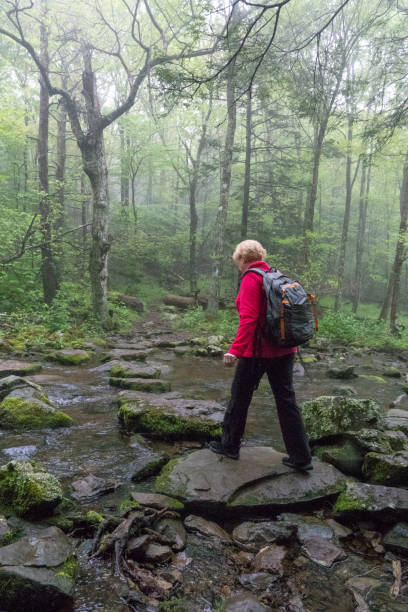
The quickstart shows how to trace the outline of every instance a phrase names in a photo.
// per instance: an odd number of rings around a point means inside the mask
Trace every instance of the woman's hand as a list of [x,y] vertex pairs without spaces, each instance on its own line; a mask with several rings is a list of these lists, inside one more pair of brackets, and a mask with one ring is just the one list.
[[225,353],[223,357],[223,363],[225,367],[232,367],[235,363],[237,359],[237,357],[233,354],[229,353]]

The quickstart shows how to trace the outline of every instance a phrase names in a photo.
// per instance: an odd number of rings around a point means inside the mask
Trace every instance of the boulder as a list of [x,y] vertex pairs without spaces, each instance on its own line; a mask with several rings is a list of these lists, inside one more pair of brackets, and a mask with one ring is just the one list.
[[383,538],[382,543],[385,548],[397,553],[398,554],[408,555],[408,523],[402,522],[393,526],[393,528],[386,533]]
[[164,518],[159,521],[155,526],[155,530],[163,535],[171,541],[171,546],[174,551],[180,551],[184,549],[186,545],[187,541],[187,533],[183,525],[182,521],[177,519],[171,518]]
[[331,540],[335,539],[334,529],[325,521],[320,520],[313,515],[301,515],[289,513],[282,513],[278,518],[281,523],[292,530],[296,529],[297,537],[300,543],[304,543],[306,540],[315,539],[320,539]]
[[136,349],[129,349],[125,348],[123,349],[111,349],[108,353],[104,353],[103,358],[106,361],[115,360],[136,361],[145,361],[147,356],[151,349],[142,349],[144,350]]
[[156,479],[154,490],[174,497],[197,508],[217,510],[227,509],[237,511],[260,509],[280,510],[289,506],[295,508],[317,500],[324,500],[337,493],[342,489],[345,477],[332,466],[314,459],[314,471],[304,474],[283,466],[281,460],[284,455],[269,447],[243,447],[240,454],[241,460],[238,462],[213,453],[207,449],[198,450],[186,456],[171,460]]
[[116,481],[101,479],[92,474],[71,483],[71,486],[73,490],[72,497],[77,500],[81,500],[89,498],[96,497],[115,491],[119,486]]
[[157,393],[168,392],[171,390],[171,382],[157,379],[137,378],[118,378],[110,377],[109,381],[110,385],[122,388],[123,389],[129,389],[137,391]]
[[348,380],[349,379],[356,378],[357,376],[354,371],[354,366],[348,366],[344,367],[332,367],[327,370],[327,376],[331,378],[338,379]]
[[123,303],[130,308],[134,310],[139,313],[143,313],[144,311],[144,306],[141,300],[133,296],[120,295],[119,297],[118,295],[118,300]]
[[5,506],[12,509],[14,513],[20,516],[28,516],[37,518],[51,515],[57,505],[62,501],[63,493],[59,481],[52,475],[48,473],[41,467],[28,461],[12,461],[0,468],[0,503]]
[[77,564],[72,543],[62,531],[55,527],[50,527],[35,535],[25,536],[13,544],[0,548],[0,599],[2,609],[7,611],[24,610],[36,612],[51,611],[58,611],[67,607],[71,608]]
[[375,427],[381,423],[381,412],[380,407],[374,400],[368,399],[359,399],[337,396],[322,396],[313,400],[304,402],[302,408],[302,412],[305,428],[311,440],[332,434],[336,434],[350,430],[356,430],[366,427]]
[[49,427],[53,428],[60,427],[69,427],[74,423],[70,416],[54,407],[45,395],[42,394],[31,386],[20,388],[15,388],[4,398],[0,404],[0,427],[7,429],[33,429]]
[[170,547],[165,545],[161,545],[154,542],[150,542],[144,552],[144,556],[145,560],[155,563],[159,563],[164,562],[170,559],[172,555],[172,551]]
[[176,499],[166,495],[154,493],[137,492],[135,491],[131,493],[132,499],[142,506],[150,507],[161,510],[162,509],[167,508],[171,510],[179,511],[183,510],[184,506],[180,501]]
[[408,482],[408,451],[400,451],[392,454],[384,454],[372,452],[366,454],[362,468],[363,474],[368,481],[374,484],[378,484],[390,486],[406,486]]
[[131,396],[118,396],[120,407],[118,413],[119,421],[126,431],[131,432],[147,433],[152,436],[167,439],[172,439],[176,438],[198,440],[208,440],[221,435],[221,425],[225,409],[215,401],[193,400],[164,397],[142,393]]
[[10,375],[21,376],[26,376],[34,374],[40,371],[42,367],[40,363],[34,363],[16,360],[0,360],[0,378],[6,377]]
[[31,381],[20,376],[10,375],[0,379],[0,399],[1,399],[10,393],[13,389],[30,386],[36,390],[41,391],[41,387]]
[[385,419],[385,423],[386,427],[392,430],[399,430],[403,432],[408,435],[408,410],[398,409],[392,409],[387,412]]
[[347,385],[340,385],[333,388],[331,392],[334,395],[338,395],[342,396],[349,397],[357,395],[357,391],[352,387]]
[[398,378],[400,378],[402,375],[400,371],[397,367],[393,366],[389,366],[384,370],[383,375],[387,377]]
[[346,519],[363,519],[369,517],[375,520],[387,521],[408,520],[408,490],[391,487],[355,482],[348,482],[343,490],[337,499],[333,509],[334,516]]
[[232,538],[237,541],[246,545],[252,545],[256,546],[286,541],[290,539],[294,532],[294,527],[285,525],[275,521],[262,521],[256,522],[246,521],[237,526],[232,533]]
[[56,360],[60,363],[68,365],[81,365],[87,362],[91,359],[93,354],[91,352],[80,349],[64,349],[56,352],[54,356]]
[[225,612],[265,612],[267,608],[258,601],[256,597],[250,594],[246,593],[239,593],[241,594],[236,594],[230,597],[224,602],[224,606]]
[[142,436],[135,436],[132,440],[131,447],[137,457],[129,464],[128,470],[131,479],[136,482],[143,480],[157,474],[164,465],[168,462],[169,458],[167,454],[163,452],[153,450],[141,440],[137,439]]
[[161,373],[161,368],[151,365],[143,365],[136,363],[129,362],[113,361],[110,370],[110,378],[140,378],[155,379],[160,377]]
[[184,523],[187,530],[193,532],[197,532],[206,536],[213,537],[229,543],[231,539],[228,533],[216,523],[205,519],[199,516],[190,515],[185,518]]
[[358,446],[351,441],[346,439],[342,444],[325,446],[314,446],[313,449],[314,454],[322,460],[331,464],[344,473],[353,476],[360,477],[364,458],[364,451]]

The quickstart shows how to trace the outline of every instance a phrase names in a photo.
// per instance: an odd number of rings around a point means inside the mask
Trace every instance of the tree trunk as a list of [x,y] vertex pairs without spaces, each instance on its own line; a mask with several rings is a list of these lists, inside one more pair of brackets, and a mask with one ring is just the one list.
[[246,118],[246,144],[245,167],[245,173],[243,195],[242,220],[241,225],[241,237],[243,241],[247,238],[248,228],[249,201],[251,166],[251,144],[252,110],[252,88],[250,87],[247,93]]
[[357,232],[356,249],[356,259],[353,303],[352,312],[356,314],[360,300],[363,269],[362,264],[365,244],[366,224],[369,192],[370,182],[372,157],[369,155],[368,159],[364,158],[362,167],[362,171],[360,187],[359,210],[358,228]]
[[220,199],[220,204],[218,208],[215,225],[215,245],[213,263],[213,271],[212,290],[209,299],[208,308],[209,312],[217,313],[219,305],[223,260],[226,222],[231,180],[233,148],[236,125],[235,81],[234,76],[235,61],[231,61],[227,71],[227,84],[226,88],[227,98],[227,113],[228,117],[225,141],[221,162]]
[[126,138],[124,126],[120,125],[119,127],[120,139],[120,178],[121,200],[122,212],[127,214],[129,203],[129,170],[127,160],[127,147],[128,143]]
[[400,290],[401,274],[402,266],[406,258],[406,237],[408,221],[408,154],[407,152],[403,170],[403,177],[400,194],[400,224],[396,247],[395,257],[391,274],[392,282],[392,289],[390,303],[390,332],[395,333],[398,331],[397,326],[397,318],[399,306]]
[[[49,94],[48,89],[42,78],[40,80],[40,100],[38,146],[39,184],[40,196],[40,229],[42,238],[41,255],[41,271],[44,299],[47,304],[51,304],[56,294],[58,287],[58,283],[55,264],[52,247],[52,237],[51,204],[49,196],[48,161],[49,103]],[[46,0],[42,0],[41,10],[42,14],[42,20],[40,28],[41,44],[41,60],[47,73],[49,65],[48,48],[48,34],[46,22],[48,15],[48,9]]]

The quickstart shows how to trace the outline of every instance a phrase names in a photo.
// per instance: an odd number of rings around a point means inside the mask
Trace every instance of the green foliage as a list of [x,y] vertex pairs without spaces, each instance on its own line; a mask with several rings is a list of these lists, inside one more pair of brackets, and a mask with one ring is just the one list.
[[198,334],[203,333],[207,333],[213,335],[221,335],[230,340],[234,338],[239,321],[236,311],[224,310],[219,310],[216,315],[211,315],[205,311],[200,307],[190,307],[182,314],[178,318],[174,323],[175,329],[187,329],[192,330]]

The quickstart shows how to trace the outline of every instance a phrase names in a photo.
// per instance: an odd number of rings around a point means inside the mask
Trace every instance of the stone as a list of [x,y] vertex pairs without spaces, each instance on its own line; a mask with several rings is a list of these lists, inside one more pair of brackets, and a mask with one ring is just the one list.
[[364,451],[351,441],[346,439],[343,444],[339,445],[319,446],[313,446],[313,453],[322,460],[331,464],[345,474],[353,476],[360,477],[362,472],[361,471],[364,459]]
[[124,429],[129,432],[147,433],[152,436],[167,439],[181,439],[208,440],[221,435],[221,425],[225,408],[215,401],[182,399],[139,392],[132,395],[119,395],[118,401],[120,405],[118,413],[119,420]]
[[263,591],[267,589],[275,582],[279,579],[278,575],[271,574],[267,572],[255,572],[257,573],[243,574],[239,577],[239,581],[242,586],[247,589],[253,591]]
[[326,522],[330,527],[337,538],[341,539],[346,538],[352,535],[353,531],[349,528],[339,523],[333,519],[330,518],[326,520]]
[[17,388],[30,386],[41,392],[41,387],[40,387],[31,381],[20,376],[10,375],[0,379],[0,399],[2,399],[11,392],[10,391]]
[[385,426],[392,430],[396,429],[401,431],[408,435],[408,410],[398,409],[390,409],[387,413],[385,419]]
[[181,571],[185,569],[192,562],[192,558],[187,556],[184,550],[175,554],[172,558],[172,566],[177,569]]
[[137,458],[129,464],[128,471],[130,477],[134,482],[138,482],[148,478],[158,473],[161,469],[169,460],[169,456],[165,453],[161,451],[155,451],[139,440],[133,440],[132,445],[132,449],[135,449],[135,454],[137,454]]
[[357,430],[367,426],[374,427],[381,423],[381,411],[380,407],[374,400],[368,399],[360,399],[337,396],[322,396],[310,401],[303,402],[302,410],[302,414],[306,430],[311,440],[332,434],[336,434],[352,430]]
[[400,378],[402,375],[399,369],[394,366],[389,366],[384,370],[383,375],[387,377],[398,378]]
[[102,479],[91,474],[70,484],[73,490],[72,497],[77,500],[85,499],[100,496],[115,491],[119,486],[116,481]]
[[331,567],[334,562],[345,559],[347,556],[344,551],[328,539],[324,538],[311,537],[304,539],[302,547],[302,552],[309,558],[316,563],[324,567]]
[[103,355],[103,359],[107,361],[112,360],[138,361],[145,361],[149,351],[149,349],[145,349],[141,350],[137,349],[135,350],[125,348],[123,349],[113,349]]
[[162,509],[167,508],[171,510],[181,510],[185,507],[181,502],[176,499],[169,496],[156,493],[152,493],[138,492],[133,491],[131,494],[131,498],[142,506],[146,506],[151,507],[157,509]]
[[262,545],[277,542],[288,541],[294,533],[294,527],[279,524],[279,522],[271,521],[252,522],[248,521],[237,526],[232,533],[232,538],[244,544]]
[[131,538],[128,542],[126,550],[128,558],[139,560],[143,558],[144,554],[152,539],[150,535],[145,534],[138,537]]
[[353,387],[345,385],[339,385],[341,386],[337,386],[332,389],[332,394],[334,395],[338,395],[348,397],[357,395],[357,392]]
[[31,386],[20,388],[15,388],[4,398],[0,404],[0,427],[7,429],[30,429],[68,427],[73,425],[73,421],[70,416],[53,406],[46,396]]
[[110,385],[125,389],[129,389],[137,391],[158,393],[171,391],[171,382],[157,379],[137,378],[116,378],[110,377],[109,382]]
[[348,482],[343,490],[337,499],[333,509],[334,516],[346,519],[355,519],[372,518],[377,520],[386,521],[406,520],[408,517],[408,490],[391,487],[355,482]]
[[133,296],[120,295],[119,297],[118,295],[118,300],[123,303],[130,308],[134,310],[139,313],[143,313],[144,311],[144,306],[141,300]]
[[63,493],[59,481],[52,475],[48,473],[41,467],[28,461],[11,461],[0,468],[0,503],[6,507],[11,508],[16,515],[39,518],[51,515],[56,507],[62,501]]
[[20,376],[26,376],[34,374],[40,371],[42,368],[41,364],[22,361],[16,360],[0,360],[0,378],[7,377],[11,375]]
[[37,446],[33,445],[25,445],[27,446],[22,446],[6,448],[2,450],[3,454],[7,455],[9,459],[22,460],[30,459],[37,451]]
[[371,452],[366,454],[362,468],[363,474],[368,481],[374,484],[378,484],[390,486],[406,485],[408,481],[408,451],[400,451],[392,454],[384,454]]
[[223,609],[227,612],[265,612],[267,608],[260,603],[256,598],[250,594],[235,594],[230,597],[225,601],[223,605]]
[[155,488],[157,492],[173,496],[187,504],[192,504],[197,507],[218,510],[226,509],[232,511],[253,510],[257,508],[279,510],[288,506],[297,507],[308,502],[330,498],[342,489],[345,477],[332,466],[315,459],[313,471],[305,474],[293,470],[282,465],[282,454],[269,447],[244,447],[241,450],[239,462],[224,457],[213,453],[208,449],[198,450],[186,456],[171,460],[156,479]]
[[161,370],[159,367],[151,365],[142,365],[134,362],[118,361],[112,361],[110,369],[110,378],[143,378],[154,379],[159,378],[161,374]]
[[187,541],[187,533],[185,529],[181,520],[170,518],[164,518],[159,521],[157,525],[155,525],[155,530],[163,535],[171,541],[171,546],[174,551],[180,551],[184,549],[186,545]]
[[73,546],[71,541],[61,530],[56,527],[50,527],[43,530],[40,535],[25,536],[16,542],[0,548],[0,565],[20,566],[51,567],[56,567],[61,565],[68,558],[73,555]]
[[222,541],[229,542],[231,539],[228,533],[216,523],[205,519],[199,516],[192,515],[188,515],[184,520],[184,524],[188,531],[197,532],[203,535],[220,539]]
[[338,379],[349,379],[356,378],[357,376],[354,371],[354,366],[348,366],[344,367],[332,367],[327,370],[328,377]]
[[393,526],[383,537],[382,542],[385,548],[397,553],[398,554],[403,553],[401,554],[408,555],[408,523],[404,522],[400,522]]
[[172,551],[169,546],[161,545],[151,541],[148,545],[144,553],[144,556],[146,560],[151,562],[156,563],[164,562],[170,559],[172,555]]
[[81,365],[89,361],[92,357],[92,353],[88,351],[81,349],[64,349],[56,352],[55,355],[55,359],[60,363],[67,365]]
[[255,557],[253,564],[255,571],[265,571],[283,576],[283,567],[282,563],[286,556],[287,551],[284,547],[276,545],[270,545],[261,549]]
[[312,538],[325,539],[329,540],[334,538],[334,530],[328,525],[326,521],[323,522],[313,515],[301,515],[288,513],[279,514],[279,521],[283,522],[286,526],[297,530],[297,538],[301,543]]

